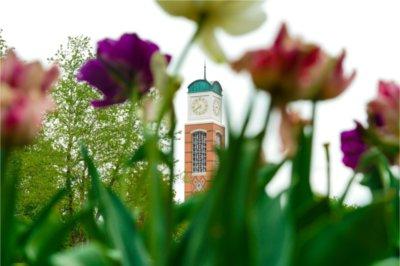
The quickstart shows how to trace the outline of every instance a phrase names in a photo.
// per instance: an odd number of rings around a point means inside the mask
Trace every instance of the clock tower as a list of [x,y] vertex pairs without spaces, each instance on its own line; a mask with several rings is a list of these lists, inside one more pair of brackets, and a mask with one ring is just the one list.
[[212,172],[218,160],[215,150],[215,146],[224,146],[225,142],[225,129],[222,123],[222,87],[218,81],[210,82],[206,79],[205,70],[204,72],[204,79],[194,80],[188,87],[188,118],[185,127],[185,199],[197,192],[202,191],[208,187],[212,176]]

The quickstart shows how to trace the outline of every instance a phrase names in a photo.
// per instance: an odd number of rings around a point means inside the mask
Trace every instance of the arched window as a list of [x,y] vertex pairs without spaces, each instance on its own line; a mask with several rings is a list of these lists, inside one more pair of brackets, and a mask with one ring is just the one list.
[[201,131],[197,131],[193,133],[192,134],[192,172],[195,173],[202,173],[206,172],[206,132]]
[[215,144],[217,147],[221,147],[222,143],[223,143],[222,138],[222,134],[218,132],[217,131],[216,136]]

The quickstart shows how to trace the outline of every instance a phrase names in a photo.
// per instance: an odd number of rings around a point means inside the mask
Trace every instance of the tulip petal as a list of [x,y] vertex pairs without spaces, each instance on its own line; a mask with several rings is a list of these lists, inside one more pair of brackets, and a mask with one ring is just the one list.
[[93,102],[93,106],[97,107],[102,106],[110,105],[114,101],[118,101],[117,99],[121,98],[120,96],[124,94],[123,88],[116,83],[110,76],[105,66],[97,59],[93,59],[86,62],[81,68],[76,78],[80,81],[85,81],[89,84],[97,89],[104,94],[104,100],[97,100]]
[[192,2],[194,1],[180,0],[171,1],[165,0],[157,0],[158,3],[165,11],[171,15],[175,16],[179,16],[186,17],[192,20],[197,20],[199,15],[198,8],[200,3]]
[[24,66],[22,61],[20,61],[15,53],[11,50],[10,49],[7,54],[1,61],[0,74],[0,78],[1,82],[6,83],[11,87],[17,87],[18,85],[17,86],[18,81],[25,70],[25,66]]
[[368,148],[366,144],[363,139],[363,135],[362,131],[364,130],[362,126],[359,122],[356,122],[356,126],[354,129],[342,132],[340,136],[341,144],[341,149],[343,156],[342,162],[347,166],[353,169],[355,169],[362,155]]
[[45,76],[45,73],[43,68],[39,62],[34,62],[27,64],[24,68],[22,72],[21,70],[15,80],[15,86],[19,87],[24,90],[29,91],[32,87],[37,88],[41,88],[42,82]]
[[12,146],[18,146],[30,143],[38,133],[40,129],[44,115],[48,112],[52,111],[54,107],[53,101],[48,93],[52,84],[58,78],[58,69],[54,66],[49,70],[45,70],[39,62],[25,63],[19,59],[14,52],[8,52],[5,57],[0,59],[0,111],[1,146],[11,147]]
[[228,4],[224,4],[224,8],[220,8],[225,11],[219,18],[218,25],[220,25],[223,30],[232,35],[241,35],[247,33],[256,29],[261,26],[266,19],[266,16],[264,12],[262,7],[263,1],[233,1]]
[[203,29],[198,38],[199,43],[203,50],[210,58],[216,62],[221,63],[225,62],[227,59],[220,45],[217,40],[214,32],[212,28],[208,27]]
[[49,90],[53,85],[56,81],[60,73],[58,67],[54,66],[46,72],[44,76],[44,78],[41,84],[41,88],[43,92],[45,92]]

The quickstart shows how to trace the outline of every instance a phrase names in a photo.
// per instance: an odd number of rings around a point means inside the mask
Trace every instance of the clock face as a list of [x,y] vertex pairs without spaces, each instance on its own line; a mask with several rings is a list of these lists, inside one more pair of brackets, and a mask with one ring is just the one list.
[[221,103],[219,99],[215,98],[214,97],[213,108],[214,115],[218,116],[220,114],[221,110]]
[[207,111],[208,105],[206,99],[203,97],[198,97],[200,98],[196,98],[192,101],[192,105],[191,107],[194,114],[199,115],[203,115]]

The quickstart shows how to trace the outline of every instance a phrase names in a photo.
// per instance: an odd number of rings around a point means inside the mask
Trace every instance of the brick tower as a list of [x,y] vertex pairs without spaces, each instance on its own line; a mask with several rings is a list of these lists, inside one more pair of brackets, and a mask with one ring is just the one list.
[[225,142],[225,129],[222,123],[222,88],[218,81],[211,82],[207,81],[204,69],[204,79],[194,80],[188,87],[188,120],[185,126],[185,199],[191,195],[208,187],[214,166],[217,162],[217,157],[214,151],[215,146],[219,145],[223,146]]

